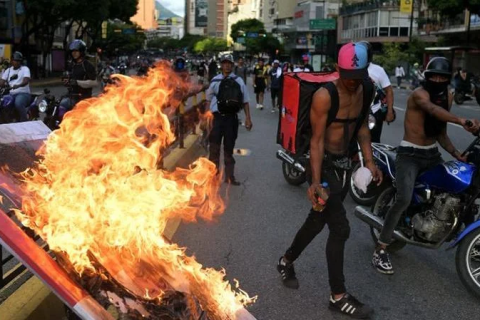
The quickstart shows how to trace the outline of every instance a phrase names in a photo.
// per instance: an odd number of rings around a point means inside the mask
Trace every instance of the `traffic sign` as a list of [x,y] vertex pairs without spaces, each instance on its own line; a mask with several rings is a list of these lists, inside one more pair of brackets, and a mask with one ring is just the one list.
[[334,19],[311,19],[310,22],[310,29],[313,30],[335,30],[336,28],[336,20]]
[[257,32],[248,32],[247,35],[248,38],[257,38],[259,35],[259,33]]

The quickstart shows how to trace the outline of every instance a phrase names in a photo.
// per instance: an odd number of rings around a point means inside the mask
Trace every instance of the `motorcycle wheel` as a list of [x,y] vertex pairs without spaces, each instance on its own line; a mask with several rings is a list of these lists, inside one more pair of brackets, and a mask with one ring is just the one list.
[[476,98],[477,104],[479,104],[480,106],[480,89],[479,87],[476,91]]
[[282,171],[285,179],[289,184],[293,185],[298,186],[302,184],[306,181],[306,174],[299,171],[294,168],[290,165],[284,162],[282,162]]
[[[386,214],[389,208],[393,203],[395,199],[396,191],[394,187],[389,187],[382,192],[378,197],[375,202],[372,208],[372,213],[377,216],[384,220]],[[406,244],[405,242],[397,240],[393,240],[388,247],[388,252],[392,253],[401,250]],[[371,235],[374,242],[376,244],[378,243],[378,239],[380,235],[380,231],[370,226]]]
[[464,103],[465,99],[465,97],[463,93],[457,93],[457,91],[454,95],[454,100],[456,104],[460,105]]
[[468,290],[478,298],[480,298],[480,229],[475,229],[463,239],[457,248],[456,256],[455,259],[457,272],[462,283]]
[[374,204],[376,199],[385,188],[389,186],[389,184],[385,179],[379,187],[374,183],[370,184],[367,189],[366,193],[356,187],[354,183],[354,173],[361,167],[361,163],[357,163],[351,172],[350,178],[348,179],[349,183],[349,189],[348,191],[351,197],[357,204],[366,206],[370,206]]

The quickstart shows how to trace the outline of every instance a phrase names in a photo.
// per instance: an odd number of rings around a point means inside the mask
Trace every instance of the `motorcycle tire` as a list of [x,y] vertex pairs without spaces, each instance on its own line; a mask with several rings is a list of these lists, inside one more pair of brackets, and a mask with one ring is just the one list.
[[303,173],[297,170],[290,165],[284,162],[282,162],[282,170],[285,180],[290,184],[296,186],[302,185],[306,180],[306,173]]
[[[385,205],[393,204],[396,192],[395,188],[389,187],[384,190],[377,198],[372,208],[372,214],[379,216],[384,220],[387,211],[382,207]],[[397,240],[393,240],[388,246],[388,252],[391,253],[399,251],[405,247],[406,242],[401,241]],[[378,243],[378,239],[380,235],[380,231],[370,226],[371,235],[374,242],[376,244]],[[389,201],[383,204],[382,201]]]
[[478,105],[480,105],[480,88],[478,88],[476,92],[476,100]]
[[[478,268],[480,268],[480,229],[477,228],[465,237],[460,243],[457,248],[455,260],[456,262],[456,269],[462,283],[467,289],[470,292],[478,298],[480,298],[480,275],[478,275]],[[472,275],[471,269],[477,270],[477,278]],[[476,254],[473,257],[472,253]]]
[[387,188],[390,184],[386,179],[378,186],[372,182],[368,187],[366,193],[357,188],[354,183],[354,174],[361,166],[360,162],[353,167],[351,172],[350,177],[347,181],[349,182],[348,188],[348,192],[350,196],[357,204],[366,206],[370,206],[374,204],[377,198],[383,190]]
[[455,93],[454,96],[454,100],[457,105],[462,105],[464,103],[465,99],[465,95],[462,93]]

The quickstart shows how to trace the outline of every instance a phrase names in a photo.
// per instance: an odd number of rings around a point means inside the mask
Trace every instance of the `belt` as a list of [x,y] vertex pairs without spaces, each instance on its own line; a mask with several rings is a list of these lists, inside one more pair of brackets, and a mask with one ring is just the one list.
[[214,116],[223,116],[221,117],[228,116],[235,116],[238,114],[234,113],[228,113],[230,114],[225,113],[221,113],[217,111],[212,113]]

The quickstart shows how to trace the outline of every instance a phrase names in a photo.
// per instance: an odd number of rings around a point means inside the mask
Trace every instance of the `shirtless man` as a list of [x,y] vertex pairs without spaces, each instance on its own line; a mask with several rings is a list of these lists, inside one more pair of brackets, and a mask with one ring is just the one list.
[[381,273],[391,275],[394,271],[387,252],[388,246],[391,242],[394,230],[402,214],[410,204],[417,174],[442,162],[441,156],[435,143],[437,143],[457,160],[465,161],[461,154],[453,145],[447,134],[446,127],[447,122],[454,123],[460,125],[469,132],[478,132],[478,124],[477,120],[471,120],[472,125],[468,127],[466,119],[460,118],[449,112],[453,98],[448,89],[452,73],[449,61],[445,58],[437,57],[430,61],[424,73],[426,80],[421,87],[414,91],[408,99],[404,125],[405,131],[403,140],[397,150],[396,167],[396,180],[397,192],[395,202],[387,213],[386,219],[375,250],[373,255],[372,264]]
[[[349,168],[348,149],[351,140],[356,138],[360,144],[364,157],[366,166],[370,169],[376,182],[380,184],[383,176],[373,162],[367,118],[368,111],[373,97],[373,85],[365,80],[368,76],[368,58],[365,46],[350,43],[345,45],[340,49],[337,69],[340,75],[340,79],[318,90],[314,95],[311,108],[310,119],[313,131],[310,146],[312,177],[312,184],[308,190],[308,196],[314,207],[317,203],[317,195],[322,187],[321,182],[328,182],[330,194],[323,212],[318,212],[312,209],[305,222],[298,232],[291,246],[279,260],[277,268],[281,275],[283,284],[287,287],[298,290],[299,285],[295,273],[293,263],[307,246],[327,224],[330,231],[326,247],[326,252],[330,285],[331,289],[329,308],[333,310],[357,318],[368,318],[373,310],[360,302],[347,292],[344,282],[343,266],[345,241],[349,238],[350,228],[342,201],[342,189],[347,186],[345,182],[346,172]],[[327,123],[329,111],[334,103],[338,103],[338,110],[335,120],[327,127]],[[365,92],[369,92],[364,100],[364,88],[370,87]],[[338,91],[338,99],[334,96]]]

